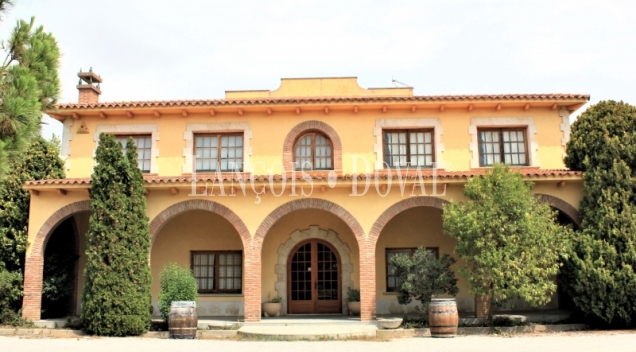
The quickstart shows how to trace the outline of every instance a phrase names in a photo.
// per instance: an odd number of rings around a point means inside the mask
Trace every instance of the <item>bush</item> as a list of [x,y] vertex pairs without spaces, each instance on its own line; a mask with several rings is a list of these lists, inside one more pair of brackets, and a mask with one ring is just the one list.
[[4,269],[0,265],[0,324],[14,325],[14,323],[21,317],[16,312],[15,308],[20,302],[23,295],[22,290],[22,275],[18,272],[10,272]]
[[176,263],[168,263],[162,270],[160,274],[160,283],[161,289],[159,295],[159,310],[163,319],[167,322],[170,312],[170,306],[172,301],[196,301],[198,291],[196,281],[190,269],[178,266]]
[[419,300],[423,305],[417,309],[422,313],[425,313],[433,295],[448,294],[455,296],[458,293],[457,280],[450,266],[455,263],[455,259],[446,253],[439,260],[433,254],[422,247],[419,247],[412,256],[402,255],[398,255],[391,258],[391,263],[395,268],[395,274],[398,285],[398,302],[403,305],[409,304],[414,299]]
[[360,302],[360,290],[358,289],[353,289],[349,287],[348,286],[347,293],[348,301],[351,302]]

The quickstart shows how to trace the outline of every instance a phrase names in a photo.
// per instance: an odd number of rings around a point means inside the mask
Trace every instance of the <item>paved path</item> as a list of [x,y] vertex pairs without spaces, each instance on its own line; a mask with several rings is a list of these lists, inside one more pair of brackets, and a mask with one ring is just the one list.
[[59,351],[80,352],[132,351],[137,352],[150,351],[154,352],[195,351],[242,351],[267,352],[296,351],[320,352],[355,351],[373,352],[400,351],[467,351],[500,352],[574,351],[578,352],[589,351],[636,351],[636,331],[619,331],[615,332],[588,332],[521,335],[513,337],[489,336],[466,336],[453,339],[414,338],[406,339],[398,339],[388,342],[360,341],[317,341],[313,342],[301,341],[232,341],[210,340],[176,340],[129,338],[94,338],[90,337],[77,339],[40,339],[34,338],[0,337],[0,350],[17,352],[26,351],[32,352],[37,351],[55,352]]

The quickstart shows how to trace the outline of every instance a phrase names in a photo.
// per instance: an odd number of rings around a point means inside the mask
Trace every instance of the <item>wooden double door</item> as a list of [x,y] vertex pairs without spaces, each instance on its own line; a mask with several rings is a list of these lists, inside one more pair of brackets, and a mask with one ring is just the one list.
[[340,258],[334,248],[327,242],[316,239],[310,239],[299,244],[293,249],[288,260],[288,266],[287,270],[288,276],[288,314],[320,314],[341,313],[341,298]]

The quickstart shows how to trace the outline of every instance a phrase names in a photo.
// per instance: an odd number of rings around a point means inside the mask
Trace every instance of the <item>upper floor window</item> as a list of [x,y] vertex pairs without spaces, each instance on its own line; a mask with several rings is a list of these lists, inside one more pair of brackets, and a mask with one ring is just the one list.
[[243,134],[228,133],[222,134],[199,134],[195,135],[195,170],[204,172],[213,171],[229,172],[234,171],[243,171]]
[[[396,292],[398,283],[395,274],[395,267],[391,263],[391,258],[397,255],[404,254],[402,255],[412,256],[418,248],[405,248],[395,249],[385,248],[386,266],[386,292]],[[432,254],[437,258],[439,258],[439,247],[428,247],[424,249]]]
[[325,135],[313,132],[303,135],[298,139],[294,148],[294,166],[295,170],[333,170],[333,150],[331,142]]
[[212,251],[200,252],[191,252],[191,259],[193,275],[197,283],[198,293],[241,293],[242,281],[242,251]]
[[432,167],[434,160],[433,130],[388,130],[383,132],[384,136],[384,159],[389,168],[413,166],[418,167]]
[[504,163],[510,165],[517,166],[528,165],[527,149],[526,142],[526,128],[503,128],[501,129],[479,129],[478,134],[480,166],[491,166],[496,163]]
[[127,147],[128,138],[132,138],[135,144],[137,151],[138,156],[137,158],[138,166],[144,174],[150,172],[151,160],[151,135],[116,135],[115,138],[122,144],[124,155],[127,150],[126,145]]

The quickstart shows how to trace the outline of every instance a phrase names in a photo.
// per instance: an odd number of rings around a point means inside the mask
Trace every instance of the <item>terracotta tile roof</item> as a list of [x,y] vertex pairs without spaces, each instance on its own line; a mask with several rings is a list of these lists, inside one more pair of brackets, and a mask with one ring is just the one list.
[[[551,169],[521,168],[514,170],[529,178],[554,177],[580,177],[583,172],[560,169]],[[26,181],[23,186],[33,186],[56,185],[62,186],[69,185],[90,185],[92,178],[66,178],[64,179],[57,179],[33,181]],[[181,176],[144,176],[145,185],[162,184],[180,184],[192,182],[194,176],[188,175]],[[439,170],[435,174],[437,178],[442,180],[449,179],[465,179],[484,174],[486,169],[476,169],[468,171],[443,171]],[[335,173],[336,180],[350,181],[354,179],[359,180],[374,179],[375,174],[361,174],[353,175],[349,174]],[[237,174],[221,174],[222,181],[231,181],[238,182],[241,178],[249,182],[250,174],[241,174],[240,178]],[[215,174],[198,174],[195,179],[195,182],[206,182],[219,181]],[[399,174],[395,171],[382,170],[378,172],[378,179],[388,179],[390,173],[392,178],[397,179]],[[310,173],[311,177],[317,181],[326,181],[330,177],[329,173]],[[412,170],[408,172],[402,171],[401,176],[405,179],[418,179],[419,175]],[[270,177],[269,175],[254,175],[254,182],[268,182]],[[422,179],[432,179],[434,174],[431,170],[426,170],[421,173]],[[272,175],[273,181],[278,182],[282,181],[283,175]],[[296,172],[295,176],[296,180],[302,181],[301,173]],[[291,175],[288,175],[285,180],[291,180]]]
[[470,101],[533,100],[547,100],[551,101],[558,100],[589,100],[590,96],[586,94],[571,94],[550,93],[546,94],[497,94],[475,95],[443,95],[419,96],[351,97],[315,97],[240,99],[232,100],[217,99],[207,100],[184,100],[150,101],[104,102],[93,104],[65,103],[55,105],[59,109],[93,109],[116,108],[159,108],[182,107],[207,107],[241,105],[303,104],[320,103],[340,103],[373,102],[381,103],[386,102],[447,102]]

